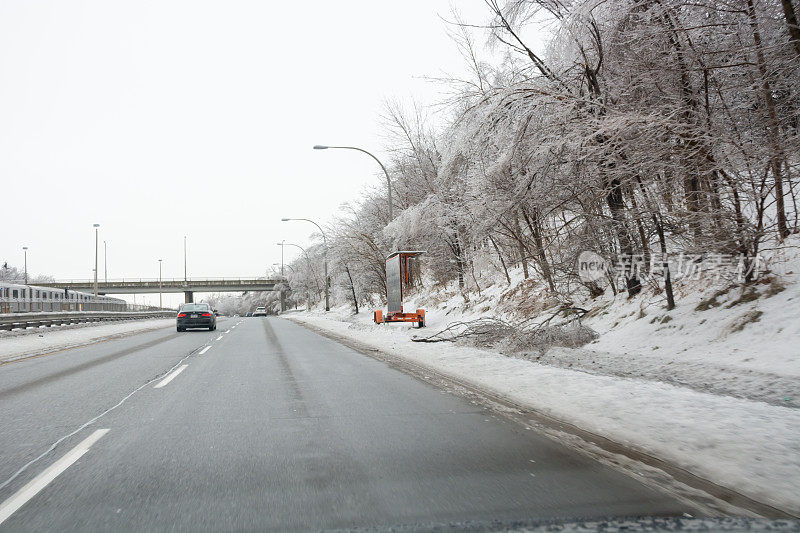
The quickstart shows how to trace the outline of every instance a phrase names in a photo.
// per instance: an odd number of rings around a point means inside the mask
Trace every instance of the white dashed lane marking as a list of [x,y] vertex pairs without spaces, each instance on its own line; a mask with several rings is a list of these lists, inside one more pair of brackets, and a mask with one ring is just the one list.
[[165,378],[160,382],[153,388],[161,388],[165,386],[169,383],[183,371],[183,370],[189,366],[185,364],[178,367]]
[[206,347],[202,349],[199,353],[199,355],[202,355],[206,353],[211,347],[212,346],[206,346]]
[[26,503],[43,489],[87,452],[93,444],[109,431],[109,429],[98,429],[80,443],[61,458],[46,469],[0,505],[0,525]]

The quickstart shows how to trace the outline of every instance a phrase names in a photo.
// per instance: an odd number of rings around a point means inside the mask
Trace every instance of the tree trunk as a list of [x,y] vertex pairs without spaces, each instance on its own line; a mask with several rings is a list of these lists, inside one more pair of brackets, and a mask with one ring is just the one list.
[[798,20],[793,7],[791,0],[781,0],[784,14],[790,36],[790,40],[794,46],[797,55],[800,56],[800,27],[798,24]]
[[776,200],[776,205],[778,232],[781,238],[786,238],[789,234],[785,210],[782,170],[781,170],[783,155],[780,147],[779,130],[777,115],[771,89],[768,78],[767,69],[762,47],[762,43],[753,0],[747,0],[747,9],[755,46],[756,56],[761,83],[762,96],[766,105],[768,122],[767,129],[769,142],[772,153],[770,159],[770,163],[773,175]]
[[357,299],[353,282],[351,274],[349,270],[349,266],[345,263],[345,271],[348,277],[350,287],[351,291],[355,314],[359,314],[359,309]]
[[665,289],[667,300],[667,310],[669,311],[675,308],[675,302],[667,253],[666,243],[663,228],[663,224],[661,218],[654,213],[652,217],[658,234],[660,247],[662,255],[662,266],[664,270]]
[[550,266],[546,256],[541,235],[538,213],[534,210],[532,215],[534,219],[532,222],[523,208],[522,214],[525,221],[532,234],[536,250],[537,261],[542,271],[543,276],[547,282],[551,292],[555,294],[556,290],[553,279]]
[[458,235],[454,235],[452,243],[450,245],[452,251],[455,257],[457,272],[458,283],[460,289],[464,289],[465,283],[464,273],[465,267],[462,253],[462,249]]
[[475,270],[474,259],[473,259],[469,261],[471,270],[472,277],[476,287],[476,289],[478,293],[478,297],[482,296],[481,295],[481,290],[477,278],[475,274]]
[[520,256],[520,260],[523,268],[523,275],[524,279],[528,279],[529,275],[528,267],[526,259],[525,247],[521,237],[521,230],[518,219],[515,216],[513,220],[514,221],[515,231],[516,235],[515,236],[517,242],[518,250]]
[[[624,202],[621,184],[618,179],[612,178],[608,184],[608,190],[606,194],[606,200],[612,216],[614,230],[620,245],[620,256],[633,263],[633,250],[631,241],[628,234],[624,216],[626,207]],[[631,272],[625,276],[627,292],[629,297],[633,297],[641,291],[641,284],[633,269]]]
[[509,273],[501,252],[498,246],[492,236],[490,234],[489,239],[496,251],[505,275],[508,284],[511,285],[511,281]]
[[639,236],[640,241],[645,260],[645,263],[649,263],[650,253],[648,241],[642,220],[641,213],[637,205],[635,192],[628,188],[629,195],[635,216],[635,222]]
[[741,254],[747,254],[749,247],[749,245],[746,233],[745,222],[738,190],[735,181],[725,172],[720,170],[720,174],[731,189],[733,199],[735,219],[738,237],[738,252]]
[[666,11],[663,15],[664,24],[670,29],[669,40],[671,45],[675,51],[675,56],[681,79],[681,95],[684,105],[682,116],[684,127],[679,134],[683,142],[684,193],[687,209],[689,213],[689,225],[696,240],[702,236],[701,214],[708,206],[702,200],[702,185],[711,181],[710,171],[705,154],[711,152],[700,131],[699,106],[692,84],[689,67],[686,60],[684,51],[677,29],[670,12]]

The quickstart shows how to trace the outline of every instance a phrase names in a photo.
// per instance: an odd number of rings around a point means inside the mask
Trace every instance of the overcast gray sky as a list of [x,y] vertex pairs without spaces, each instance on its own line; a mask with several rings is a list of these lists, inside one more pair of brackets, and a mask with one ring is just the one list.
[[[280,239],[306,245],[313,226],[279,221],[282,216],[309,217],[323,223],[378,178],[379,169],[368,157],[350,151],[312,151],[313,144],[352,144],[382,153],[381,115],[386,99],[437,101],[442,89],[422,77],[463,72],[464,65],[439,16],[450,17],[450,0],[268,2],[264,1],[53,1],[4,0],[0,5],[0,171],[4,189],[0,259],[21,267],[23,245],[29,246],[29,271],[64,278],[91,278],[94,255],[93,223],[100,223],[102,276],[102,239],[108,242],[108,277],[158,277],[158,258],[163,258],[164,277],[183,277],[183,234],[189,235],[189,276],[249,276],[261,274],[280,258]],[[487,14],[482,0],[458,1],[458,9],[470,22],[483,22]]]

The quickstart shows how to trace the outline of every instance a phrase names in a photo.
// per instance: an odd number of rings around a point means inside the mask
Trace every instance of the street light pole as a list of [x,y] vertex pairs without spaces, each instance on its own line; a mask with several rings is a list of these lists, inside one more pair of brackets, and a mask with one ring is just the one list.
[[95,257],[94,280],[94,296],[96,300],[98,293],[98,269],[99,235],[99,226],[101,225],[96,223],[92,225],[96,231],[96,242]]
[[108,281],[107,274],[107,243],[105,239],[104,242],[104,280],[107,286]]
[[282,242],[277,243],[277,245],[281,246],[281,264],[280,262],[281,270],[281,277],[284,277],[284,245],[285,241],[280,241]]
[[285,278],[284,269],[284,245],[283,241],[276,244],[281,246],[281,264],[280,262],[281,269],[280,273],[282,279],[280,287],[280,300],[281,312],[285,311],[284,289],[283,291],[285,281],[284,283]]
[[187,238],[185,234],[184,239],[184,277],[185,285],[187,285],[188,286],[187,267]]
[[316,150],[333,149],[346,149],[359,151],[366,154],[374,159],[379,164],[385,175],[387,184],[388,200],[388,209],[389,221],[393,220],[393,209],[392,190],[390,178],[387,170],[381,161],[373,154],[361,148],[348,146],[338,146],[316,145],[312,148]]
[[312,220],[304,218],[282,218],[281,221],[305,221],[314,224],[320,231],[323,237],[325,251],[324,256],[324,267],[325,289],[325,310],[330,311],[329,298],[329,288],[330,282],[328,274],[328,247],[326,235],[321,226]]
[[23,249],[24,253],[24,284],[26,285],[28,284],[27,263],[27,253],[28,247],[24,245]]
[[159,265],[159,308],[163,310],[162,295],[162,259],[158,259]]

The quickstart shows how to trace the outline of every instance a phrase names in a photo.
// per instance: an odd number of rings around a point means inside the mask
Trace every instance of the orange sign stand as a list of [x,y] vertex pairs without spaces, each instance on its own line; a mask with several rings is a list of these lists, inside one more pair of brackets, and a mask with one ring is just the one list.
[[425,327],[425,309],[418,309],[413,313],[407,313],[403,311],[402,301],[403,297],[403,285],[410,283],[410,270],[408,264],[408,259],[421,255],[424,251],[399,251],[390,255],[386,260],[387,311],[385,316],[382,309],[374,311],[374,323],[381,324],[387,322],[409,322],[416,323],[419,328]]

